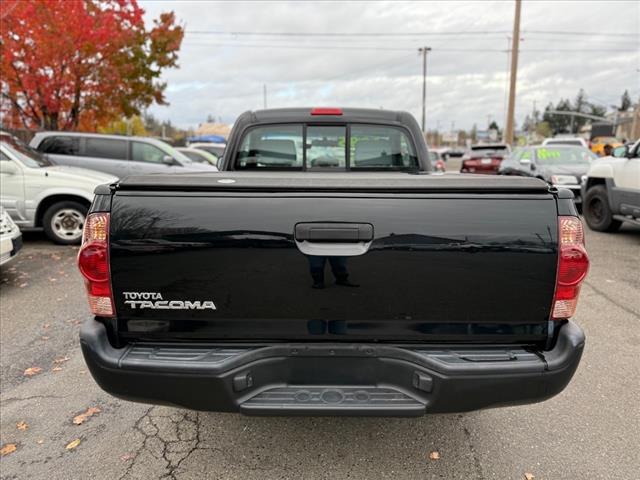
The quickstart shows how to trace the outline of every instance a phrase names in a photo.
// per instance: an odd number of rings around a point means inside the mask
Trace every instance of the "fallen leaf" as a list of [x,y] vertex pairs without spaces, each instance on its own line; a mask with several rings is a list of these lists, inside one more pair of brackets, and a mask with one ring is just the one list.
[[534,480],[534,475],[530,473],[524,473],[524,476],[525,480]]
[[57,372],[62,371],[62,368],[60,367],[56,367],[52,368],[53,373],[54,372]]
[[53,277],[49,278],[49,281],[52,282],[57,282],[57,279],[55,278],[51,278]]
[[87,419],[101,411],[99,408],[95,407],[90,407],[84,412],[78,415],[73,418],[73,423],[76,425],[80,425],[86,421]]
[[8,444],[4,444],[0,449],[0,456],[4,456],[12,453],[17,450],[17,445],[15,444],[10,443]]
[[23,431],[27,430],[28,426],[27,422],[21,421],[16,424],[16,428],[22,431]]
[[57,358],[59,359],[54,359],[53,363],[56,364],[60,364],[65,362],[69,360],[71,358],[64,356],[66,357]]
[[128,461],[134,458],[134,455],[129,453],[123,455],[119,458],[123,461]]
[[19,288],[23,288],[29,285],[27,284],[29,283],[23,283],[19,285]]
[[435,451],[432,451],[429,455],[429,457],[430,459],[435,461],[440,459],[440,455],[439,452]]
[[35,442],[38,444],[42,444],[44,443],[44,439],[39,439]]
[[72,441],[68,444],[67,444],[65,448],[68,450],[71,450],[76,448],[81,443],[81,439],[79,438]]
[[25,376],[33,376],[40,373],[43,370],[39,367],[30,367],[25,370],[23,374]]

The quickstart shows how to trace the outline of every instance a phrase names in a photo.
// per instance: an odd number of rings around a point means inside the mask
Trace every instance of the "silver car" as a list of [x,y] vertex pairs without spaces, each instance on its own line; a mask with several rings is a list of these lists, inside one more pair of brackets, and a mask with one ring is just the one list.
[[90,169],[111,174],[121,178],[131,175],[138,175],[152,173],[209,172],[217,170],[211,165],[194,162],[165,142],[153,138],[143,137],[128,137],[113,135],[54,131],[56,132],[38,132],[29,143],[31,147],[47,155],[52,163]]
[[111,175],[89,170],[65,166],[54,165],[44,156],[8,134],[1,134],[0,139],[0,204],[22,230],[42,228],[50,239],[59,244],[76,244],[80,242],[86,215],[94,196],[93,192],[97,185],[116,182],[117,178]]

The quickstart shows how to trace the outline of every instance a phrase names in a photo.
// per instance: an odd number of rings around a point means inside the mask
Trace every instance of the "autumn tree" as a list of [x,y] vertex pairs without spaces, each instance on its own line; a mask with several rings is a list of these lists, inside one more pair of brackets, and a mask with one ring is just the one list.
[[143,109],[153,103],[165,104],[164,92],[166,84],[160,81],[161,71],[177,66],[178,53],[184,33],[183,28],[176,24],[174,13],[162,13],[147,30],[142,17],[144,11],[132,0],[4,0],[0,19],[0,49],[1,65],[0,88],[3,123],[8,126],[54,130],[94,129],[118,118],[139,115]]

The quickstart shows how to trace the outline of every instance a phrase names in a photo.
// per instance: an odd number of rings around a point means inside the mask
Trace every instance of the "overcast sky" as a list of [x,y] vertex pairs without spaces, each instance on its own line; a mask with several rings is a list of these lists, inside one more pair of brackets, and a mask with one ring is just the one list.
[[[455,121],[455,128],[486,127],[489,116],[503,126],[507,83],[507,38],[513,28],[514,2],[329,2],[175,2],[141,1],[147,23],[164,11],[173,9],[187,31],[180,52],[180,68],[166,72],[168,106],[150,108],[151,114],[184,127],[197,126],[210,114],[229,124],[244,110],[263,108],[263,85],[267,85],[267,107],[314,106],[351,106],[407,110],[421,120],[422,64],[416,48],[429,45],[427,85],[427,127],[449,130]],[[520,124],[535,102],[539,108],[562,97],[574,98],[579,88],[584,88],[590,101],[606,106],[619,103],[622,92],[627,88],[635,101],[640,97],[640,1],[522,1],[521,48],[518,73],[516,117]]]

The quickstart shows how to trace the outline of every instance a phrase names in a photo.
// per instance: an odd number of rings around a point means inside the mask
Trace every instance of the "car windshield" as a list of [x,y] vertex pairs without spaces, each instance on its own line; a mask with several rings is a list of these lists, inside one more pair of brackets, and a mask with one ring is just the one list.
[[213,155],[217,158],[218,158],[222,155],[224,151],[224,147],[210,146],[198,145],[200,146],[193,147],[207,152]]
[[27,167],[36,168],[52,166],[52,163],[44,155],[28,146],[14,136],[6,135],[2,135],[0,138],[1,143],[9,148],[12,154],[22,163]]
[[194,163],[190,158],[170,145],[162,142],[162,146],[158,145],[162,150],[174,159],[178,161],[183,164],[190,164]]
[[185,150],[181,150],[180,152],[186,156],[191,160],[195,162],[206,163],[207,163],[207,160],[201,155],[197,152]]
[[546,165],[579,164],[589,164],[596,156],[586,148],[580,147],[573,147],[547,148],[543,147],[536,150],[536,159],[539,164]]

